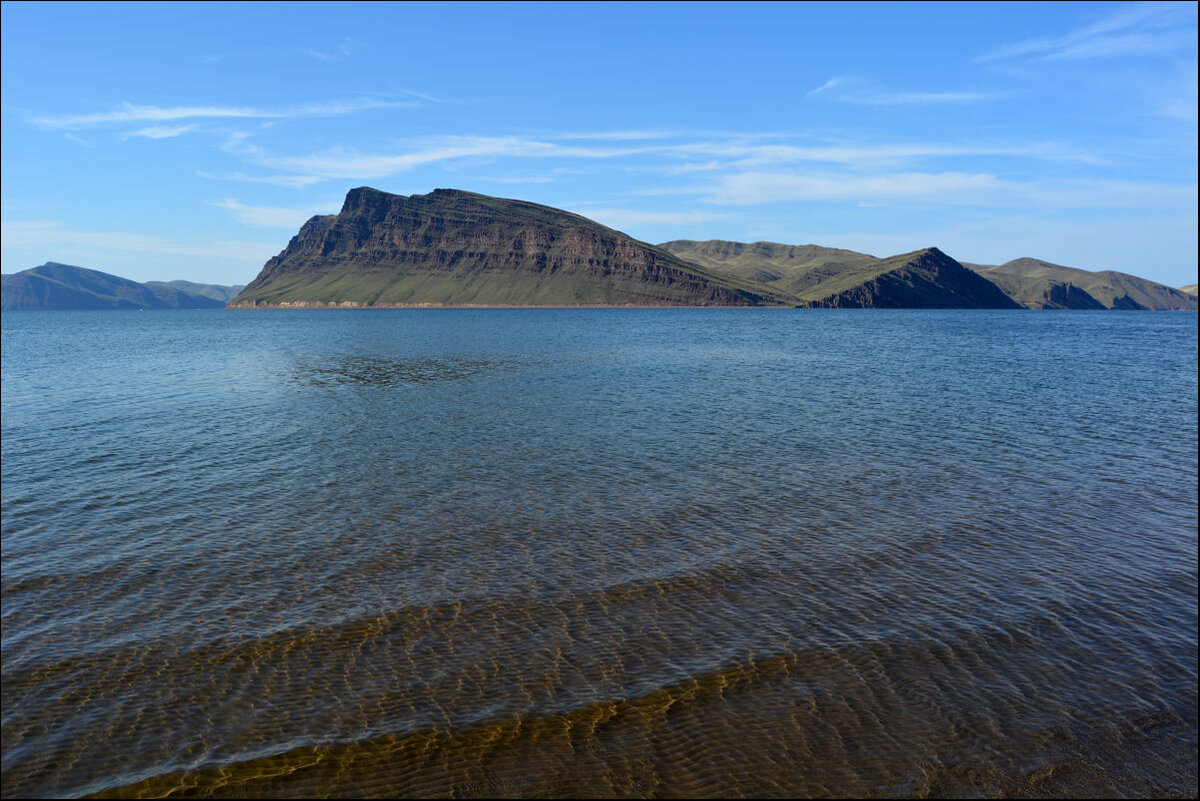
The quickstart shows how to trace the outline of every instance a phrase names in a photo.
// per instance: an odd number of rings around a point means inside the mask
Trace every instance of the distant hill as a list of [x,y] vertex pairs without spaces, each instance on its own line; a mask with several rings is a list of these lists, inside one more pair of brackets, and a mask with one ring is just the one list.
[[[794,246],[768,242],[742,243],[717,240],[704,241],[679,240],[664,243],[660,246],[682,258],[698,262],[717,272],[725,272],[762,282],[772,288],[795,295],[805,305],[847,302],[855,294],[845,295],[847,284],[878,284],[874,291],[859,295],[876,306],[932,300],[934,288],[942,279],[919,281],[926,289],[917,294],[900,288],[907,280],[880,284],[871,276],[899,258],[902,262],[915,254],[881,259],[861,253],[812,245]],[[1196,295],[1134,276],[1112,271],[1092,272],[1022,257],[999,266],[964,263],[960,265],[992,283],[1020,307],[1036,309],[1122,309],[1197,310]],[[830,302],[831,293],[840,297]]]
[[1195,284],[1191,284],[1178,288],[1183,292],[1190,295],[1195,296],[1200,295],[1200,285]]
[[95,270],[52,262],[3,277],[0,286],[0,311],[132,309],[190,309],[223,308],[224,301],[186,292],[167,285],[151,286]]
[[204,284],[183,280],[176,280],[168,282],[152,281],[144,282],[146,286],[152,288],[163,287],[194,295],[210,298],[224,304],[237,295],[246,286],[241,284],[229,286],[210,284]]
[[764,283],[768,287],[795,297],[798,305],[813,307],[897,308],[1016,308],[1020,307],[994,285],[935,248],[880,259],[867,254],[812,245],[793,246],[767,242],[743,243],[715,240],[703,241],[677,240],[661,244],[662,248],[682,258],[700,263],[712,270]]
[[1032,258],[1019,258],[1000,265],[966,265],[985,276],[1021,305],[1037,309],[1102,309],[1197,310],[1197,297],[1181,290],[1131,275],[1113,271],[1094,272],[1055,264]]
[[233,308],[281,306],[498,305],[543,306],[566,305],[715,306],[794,305],[794,297],[737,276],[719,274],[576,214],[536,204],[447,189],[406,197],[364,187],[350,190],[339,214],[311,218],[281,253],[267,262],[258,276],[229,305]]
[[810,245],[790,245],[768,242],[745,243],[720,240],[697,241],[687,240],[674,240],[658,246],[675,255],[717,271],[733,274],[749,280],[774,286],[793,295],[820,280],[847,269],[853,269],[876,260],[873,256],[853,251]]

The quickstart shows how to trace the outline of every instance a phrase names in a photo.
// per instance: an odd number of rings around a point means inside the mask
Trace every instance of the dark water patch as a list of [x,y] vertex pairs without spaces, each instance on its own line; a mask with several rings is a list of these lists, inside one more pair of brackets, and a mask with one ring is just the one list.
[[320,363],[299,362],[295,367],[296,381],[313,386],[335,386],[360,385],[384,388],[407,385],[416,385],[446,381],[461,381],[498,370],[512,369],[520,365],[519,361],[457,357],[435,358],[383,358],[376,356],[343,355]]

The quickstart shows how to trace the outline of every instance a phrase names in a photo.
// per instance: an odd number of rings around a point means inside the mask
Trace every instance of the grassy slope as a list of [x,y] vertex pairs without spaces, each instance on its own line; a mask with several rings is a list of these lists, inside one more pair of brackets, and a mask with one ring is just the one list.
[[1200,285],[1195,284],[1191,284],[1178,288],[1183,292],[1190,295],[1195,296],[1200,295]]
[[1196,299],[1179,290],[1138,277],[1113,271],[1094,272],[1068,267],[1030,258],[1021,258],[999,265],[966,265],[993,281],[1020,304],[1034,308],[1042,308],[1045,302],[1045,294],[1053,284],[1069,283],[1083,290],[1108,308],[1113,308],[1116,301],[1126,296],[1139,306],[1152,309],[1197,310]]
[[822,292],[815,288],[824,282],[855,274],[865,280],[876,275],[872,266],[880,260],[870,255],[847,250],[810,245],[794,246],[768,242],[743,243],[718,240],[703,241],[677,240],[659,246],[682,258],[705,266],[713,270],[764,284],[781,292],[808,299]]

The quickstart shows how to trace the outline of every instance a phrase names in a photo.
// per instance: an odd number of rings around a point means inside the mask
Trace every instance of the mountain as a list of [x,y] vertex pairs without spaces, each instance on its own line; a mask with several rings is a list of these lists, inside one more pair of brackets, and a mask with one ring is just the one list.
[[1190,295],[1195,296],[1200,295],[1200,285],[1195,284],[1191,284],[1178,288],[1183,292]]
[[155,289],[160,287],[209,298],[218,301],[223,304],[235,297],[246,285],[234,285],[230,286],[210,284],[204,284],[183,280],[176,280],[168,282],[152,281],[144,282],[146,286]]
[[794,305],[793,297],[736,276],[716,273],[576,214],[523,201],[497,198],[458,190],[439,189],[425,195],[402,196],[364,187],[349,191],[339,214],[311,218],[281,253],[268,261],[256,279],[228,304],[232,308],[300,306],[509,305],[526,306],[583,305],[710,306]]
[[793,246],[767,242],[742,243],[713,240],[704,242],[677,240],[661,244],[662,248],[682,258],[700,263],[713,271],[760,282],[773,289],[795,296],[798,305],[809,307],[892,308],[1016,308],[1020,307],[993,284],[934,247],[886,258],[878,258],[858,252],[809,245]]
[[1019,258],[1000,265],[967,265],[1000,287],[1007,295],[1028,308],[1043,309],[1116,309],[1197,310],[1197,298],[1183,291],[1145,279],[1114,271],[1090,271],[1063,266],[1032,258]]
[[0,308],[4,311],[51,310],[138,309],[189,309],[222,308],[223,302],[199,295],[193,295],[168,286],[151,286],[95,270],[52,262],[1,278],[0,286]]

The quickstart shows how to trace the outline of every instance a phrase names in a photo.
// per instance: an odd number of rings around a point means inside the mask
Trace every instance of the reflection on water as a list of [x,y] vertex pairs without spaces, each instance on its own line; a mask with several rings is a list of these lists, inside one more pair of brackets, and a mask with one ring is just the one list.
[[8,315],[3,320],[3,790],[5,795],[216,796],[1194,796],[1196,792],[1196,318],[1153,314],[889,313],[678,310],[396,311],[380,312]]

